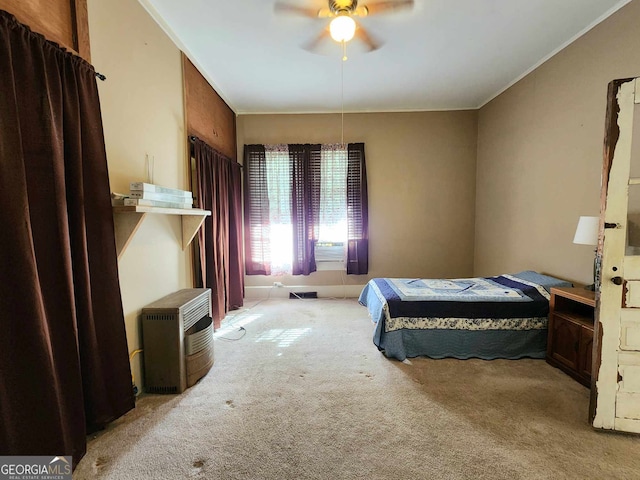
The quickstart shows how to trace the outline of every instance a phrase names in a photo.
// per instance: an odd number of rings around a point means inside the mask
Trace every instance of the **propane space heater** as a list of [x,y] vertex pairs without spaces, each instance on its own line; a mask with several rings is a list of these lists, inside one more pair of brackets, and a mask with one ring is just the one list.
[[197,289],[183,289],[154,302],[142,309],[142,323],[145,381],[146,391],[150,393],[181,393],[187,388],[192,386],[209,371],[214,362],[213,339],[213,329],[211,313],[211,290],[204,288]]

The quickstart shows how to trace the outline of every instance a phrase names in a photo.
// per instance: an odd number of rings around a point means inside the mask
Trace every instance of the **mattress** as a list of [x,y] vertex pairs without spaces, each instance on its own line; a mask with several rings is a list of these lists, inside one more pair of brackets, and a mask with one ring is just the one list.
[[360,295],[359,302],[367,308],[375,326],[373,340],[375,345],[389,357],[400,359],[417,356],[490,359],[503,358],[514,359],[526,357],[545,358],[550,291],[551,287],[572,286],[569,282],[532,271],[525,272],[488,277],[453,279],[419,279],[375,278],[368,282]]

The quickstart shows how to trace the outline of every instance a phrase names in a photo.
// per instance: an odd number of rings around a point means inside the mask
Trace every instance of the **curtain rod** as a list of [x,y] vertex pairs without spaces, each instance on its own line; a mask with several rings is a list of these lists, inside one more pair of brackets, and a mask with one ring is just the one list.
[[106,80],[106,76],[98,72],[95,72],[95,75],[99,80],[104,81]]
[[[200,140],[214,150],[208,143],[204,141],[193,135],[189,135],[188,138],[189,142],[193,144],[196,140]],[[244,165],[228,157],[229,161],[230,161],[236,164],[242,169],[244,168]],[[226,155],[222,154],[220,155],[222,155],[226,157]]]

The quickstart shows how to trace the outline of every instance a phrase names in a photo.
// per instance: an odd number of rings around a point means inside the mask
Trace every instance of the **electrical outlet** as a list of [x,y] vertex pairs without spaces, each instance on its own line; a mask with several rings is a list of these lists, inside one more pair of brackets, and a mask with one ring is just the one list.
[[280,288],[284,287],[284,284],[281,282],[274,282],[273,285],[275,287]]

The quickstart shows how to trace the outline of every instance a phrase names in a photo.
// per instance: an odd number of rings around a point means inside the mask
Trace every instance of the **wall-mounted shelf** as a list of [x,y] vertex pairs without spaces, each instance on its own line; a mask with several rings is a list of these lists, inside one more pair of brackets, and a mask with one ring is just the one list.
[[145,217],[148,213],[157,214],[180,215],[182,224],[182,249],[184,250],[191,242],[195,235],[207,216],[211,215],[211,211],[196,209],[178,209],[157,207],[137,206],[114,206],[113,209],[116,243],[118,258],[119,260]]

